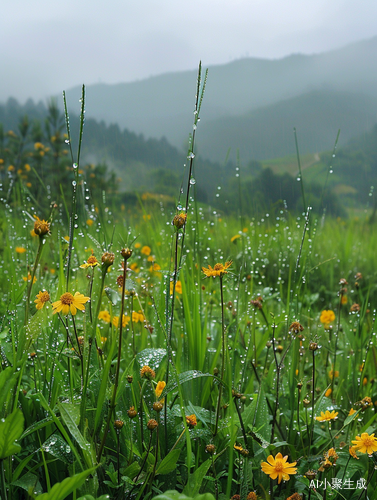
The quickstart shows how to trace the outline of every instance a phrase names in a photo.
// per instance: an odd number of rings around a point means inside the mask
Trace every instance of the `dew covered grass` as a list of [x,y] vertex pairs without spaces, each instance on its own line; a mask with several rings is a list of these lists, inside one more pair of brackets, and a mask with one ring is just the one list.
[[18,184],[1,192],[1,225],[0,310],[1,314],[0,437],[1,499],[153,499],[300,499],[346,499],[373,498],[376,487],[376,331],[376,235],[369,219],[336,220],[308,212],[297,217],[284,210],[273,216],[266,214],[263,218],[227,217],[195,202],[195,191],[188,172],[186,192],[175,208],[161,203],[141,201],[130,210],[106,196],[96,197],[87,189],[87,172],[76,167],[71,200],[57,199],[47,211]]

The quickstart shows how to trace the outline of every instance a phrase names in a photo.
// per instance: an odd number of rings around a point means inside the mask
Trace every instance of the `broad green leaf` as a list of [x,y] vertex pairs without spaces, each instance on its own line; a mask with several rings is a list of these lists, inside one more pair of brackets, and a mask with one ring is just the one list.
[[206,460],[201,466],[197,468],[193,474],[190,474],[188,481],[183,491],[184,494],[190,495],[194,496],[198,494],[203,480],[208,470],[211,465],[211,459]]
[[0,385],[1,389],[0,394],[0,413],[3,407],[3,406],[7,399],[12,393],[18,377],[19,375],[18,373],[14,373],[14,368],[10,366],[3,370],[0,374]]
[[8,415],[4,421],[0,421],[0,460],[20,452],[21,450],[21,446],[13,441],[19,439],[23,432],[24,418],[22,412],[17,408],[12,414]]
[[143,350],[136,355],[136,360],[141,368],[146,365],[150,366],[154,370],[156,370],[167,353],[166,349],[158,348],[159,349],[148,348]]
[[65,500],[71,493],[82,485],[85,481],[87,477],[95,471],[95,468],[93,468],[67,478],[60,483],[55,484],[48,493],[45,493],[36,497],[36,500]]
[[59,434],[53,434],[42,444],[42,448],[45,452],[49,453],[59,459],[66,464],[73,463],[73,455],[69,445],[65,441]]
[[162,461],[159,465],[156,472],[158,474],[167,474],[171,472],[176,468],[176,464],[180,455],[181,451],[180,449],[176,449],[172,451],[162,460]]
[[28,472],[18,480],[12,482],[13,487],[14,486],[18,486],[26,491],[31,494],[36,493],[40,493],[44,492],[38,480],[38,477],[34,474],[30,472]]

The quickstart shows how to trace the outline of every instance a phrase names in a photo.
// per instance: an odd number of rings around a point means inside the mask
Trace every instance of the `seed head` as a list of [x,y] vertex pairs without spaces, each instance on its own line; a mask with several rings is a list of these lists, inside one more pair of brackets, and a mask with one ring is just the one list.
[[137,412],[134,407],[135,406],[131,406],[129,410],[127,412],[129,418],[132,419],[136,417],[137,416]]
[[114,253],[107,252],[104,252],[103,256],[102,254],[102,262],[105,268],[107,268],[113,264],[114,262],[115,257]]
[[153,405],[153,410],[159,413],[160,412],[162,411],[164,405],[163,404],[160,400],[159,402],[155,402]]
[[212,444],[208,444],[205,449],[207,453],[210,453],[208,454],[212,455],[214,454],[216,450],[216,446]]
[[124,259],[127,260],[132,256],[132,250],[128,248],[124,248],[121,250],[121,254]]
[[147,424],[147,428],[152,432],[153,432],[153,430],[157,428],[158,424],[158,422],[154,419],[150,419]]
[[116,430],[120,430],[123,427],[124,423],[122,420],[115,420],[114,423],[114,427]]
[[174,216],[172,223],[177,229],[179,229],[183,228],[186,223],[187,218],[187,214],[182,212]]

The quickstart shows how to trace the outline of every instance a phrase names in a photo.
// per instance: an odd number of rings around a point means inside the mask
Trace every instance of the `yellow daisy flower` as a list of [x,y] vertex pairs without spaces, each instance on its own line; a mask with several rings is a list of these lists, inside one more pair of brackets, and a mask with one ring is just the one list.
[[321,416],[318,416],[314,418],[318,421],[329,421],[337,418],[338,412],[332,411],[331,412],[327,410],[325,411],[327,412],[321,412]]
[[287,462],[288,456],[284,456],[279,452],[274,459],[273,455],[269,455],[266,462],[262,462],[261,467],[262,471],[266,474],[270,476],[270,478],[274,480],[274,479],[278,478],[278,484],[280,484],[282,480],[286,481],[290,479],[289,475],[295,474],[297,473],[296,462],[291,463]]
[[377,439],[375,436],[374,438],[374,433],[370,435],[366,433],[362,433],[361,436],[356,436],[355,440],[352,441],[353,447],[354,450],[362,453],[366,453],[369,455],[377,451]]
[[233,261],[226,261],[224,265],[220,263],[215,264],[214,268],[212,268],[209,264],[208,269],[202,266],[202,270],[206,277],[213,277],[222,276],[227,273],[227,269],[231,266],[232,262]]
[[39,310],[43,308],[45,303],[49,301],[50,300],[50,296],[48,292],[46,291],[40,291],[36,296],[36,300],[33,301],[36,303],[36,308]]
[[78,309],[84,312],[85,308],[84,305],[91,297],[85,297],[82,293],[77,292],[73,295],[67,292],[62,295],[58,301],[56,301],[52,304],[53,308],[53,314],[62,312],[63,315],[67,315],[70,311],[72,315],[76,315]]

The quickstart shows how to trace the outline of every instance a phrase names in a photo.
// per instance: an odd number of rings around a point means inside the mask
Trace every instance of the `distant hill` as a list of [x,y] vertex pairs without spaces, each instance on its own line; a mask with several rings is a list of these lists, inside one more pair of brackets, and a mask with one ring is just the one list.
[[[357,135],[369,129],[375,117],[377,94],[377,67],[370,62],[377,60],[377,37],[349,45],[341,49],[314,55],[302,55],[296,54],[277,60],[267,60],[251,58],[238,60],[227,64],[210,67],[207,88],[204,98],[201,123],[198,131],[199,145],[201,154],[217,160],[224,158],[223,149],[239,148],[245,161],[258,157],[279,156],[289,153],[292,141],[285,131],[292,129],[292,122],[300,131],[300,143],[313,151],[329,147],[338,128],[344,128],[342,139]],[[196,84],[196,70],[161,75],[135,82],[112,85],[100,84],[87,86],[87,116],[110,123],[118,123],[121,128],[126,128],[149,137],[159,138],[164,137],[183,152],[191,126]],[[67,91],[68,105],[77,104],[81,91],[81,86]],[[245,147],[245,142],[255,135],[259,144],[254,147],[260,152],[249,157],[252,148]],[[280,131],[277,124],[269,126],[271,114],[280,113]],[[243,129],[244,142],[229,140]],[[326,130],[329,134],[327,145],[323,144]],[[217,143],[216,138],[217,131],[222,132]],[[305,113],[299,110],[300,105],[305,106]],[[258,132],[256,123],[260,123]]]
[[[120,177],[119,187],[121,191],[133,191],[144,192],[149,190],[177,197],[182,180],[188,172],[186,155],[167,142],[165,138],[160,139],[146,138],[141,134],[137,134],[121,128],[116,124],[106,125],[104,121],[98,121],[92,118],[86,118],[84,127],[81,163],[105,164]],[[6,132],[11,130],[17,134],[20,121],[24,116],[28,117],[31,132],[37,122],[45,130],[44,123],[48,113],[47,106],[41,102],[35,104],[31,99],[24,105],[19,104],[15,99],[11,98],[4,104],[0,104],[0,150],[1,148],[1,128]],[[197,181],[197,196],[200,201],[208,201],[215,196],[218,183],[225,182],[229,172],[224,166],[201,158],[195,157],[194,174]],[[79,106],[69,113],[73,151],[77,151],[77,142],[79,134],[79,120],[77,113]],[[32,134],[28,137],[29,145],[33,145]],[[64,124],[62,112],[60,119]]]
[[263,160],[294,154],[296,150],[293,129],[296,127],[300,153],[314,153],[326,150],[332,149],[338,130],[341,129],[341,141],[344,145],[349,139],[371,129],[377,121],[377,98],[353,93],[328,90],[316,90],[308,93],[261,108],[239,116],[230,116],[208,121],[200,131],[198,143],[202,155],[217,161],[223,161],[230,146],[234,150],[239,149],[241,158]]

